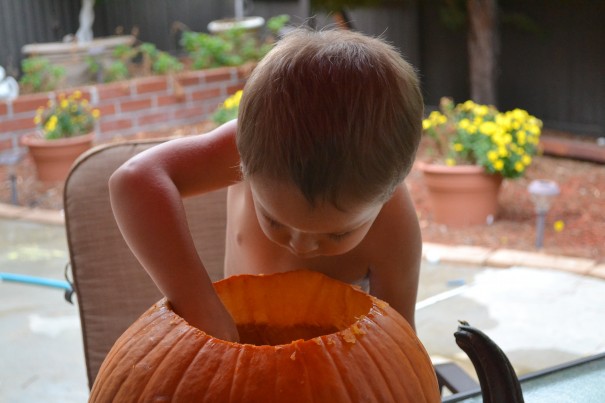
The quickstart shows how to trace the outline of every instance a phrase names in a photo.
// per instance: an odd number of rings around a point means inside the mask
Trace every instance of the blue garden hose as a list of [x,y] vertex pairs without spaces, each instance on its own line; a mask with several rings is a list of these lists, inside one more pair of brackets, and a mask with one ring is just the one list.
[[9,281],[15,283],[20,283],[37,285],[45,287],[58,288],[65,290],[71,290],[71,285],[66,281],[40,277],[28,276],[22,274],[18,274],[6,273],[0,272],[0,281]]
[[71,284],[67,281],[58,280],[47,278],[38,277],[26,275],[8,273],[4,272],[0,272],[0,282],[6,281],[7,282],[11,282],[41,286],[53,288],[63,289],[65,292],[65,297],[67,301],[71,303],[71,296],[73,293],[73,289]]

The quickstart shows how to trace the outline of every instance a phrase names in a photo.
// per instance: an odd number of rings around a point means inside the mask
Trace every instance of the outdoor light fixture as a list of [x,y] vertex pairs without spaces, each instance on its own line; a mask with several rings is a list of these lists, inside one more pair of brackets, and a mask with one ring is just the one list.
[[537,216],[536,229],[536,248],[540,249],[543,245],[545,222],[545,218],[553,200],[560,192],[559,187],[556,182],[549,180],[538,179],[540,180],[534,180],[529,184],[528,189],[535,207],[535,211]]

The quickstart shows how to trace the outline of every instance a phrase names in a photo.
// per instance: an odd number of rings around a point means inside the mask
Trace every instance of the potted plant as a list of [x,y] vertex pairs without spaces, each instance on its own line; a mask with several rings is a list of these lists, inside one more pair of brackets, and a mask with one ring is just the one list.
[[427,118],[423,120],[423,129],[428,149],[429,161],[419,162],[418,167],[423,173],[432,203],[435,221],[452,226],[464,226],[491,223],[497,214],[498,203],[497,198],[501,183],[504,178],[511,179],[522,177],[537,151],[543,122],[522,109],[500,112],[493,106],[477,104],[470,100],[456,105],[451,98],[441,98],[440,110],[431,112]]
[[68,96],[61,93],[56,101],[49,101],[47,107],[39,107],[34,121],[39,129],[35,132],[22,137],[22,143],[28,147],[36,168],[38,179],[44,182],[53,182],[65,180],[72,164],[79,155],[91,147],[94,139],[94,126],[100,114],[99,109],[93,109],[87,99],[83,98],[80,91],[76,91]]

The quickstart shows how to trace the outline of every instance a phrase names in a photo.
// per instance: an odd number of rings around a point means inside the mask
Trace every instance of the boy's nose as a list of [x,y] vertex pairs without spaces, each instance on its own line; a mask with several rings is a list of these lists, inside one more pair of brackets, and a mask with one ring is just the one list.
[[293,232],[290,237],[289,244],[290,247],[295,253],[303,255],[314,251],[318,249],[318,243],[312,235],[310,235],[298,232]]

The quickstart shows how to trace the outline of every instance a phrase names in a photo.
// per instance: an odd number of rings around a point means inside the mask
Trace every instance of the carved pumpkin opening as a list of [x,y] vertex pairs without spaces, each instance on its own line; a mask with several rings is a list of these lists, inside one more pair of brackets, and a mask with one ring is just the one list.
[[[368,314],[373,304],[371,297],[351,287],[335,287],[325,276],[314,276],[309,280],[308,276],[301,272],[306,281],[295,281],[283,276],[273,276],[269,278],[260,276],[247,276],[236,282],[220,282],[215,284],[218,294],[237,324],[242,344],[265,345],[274,345],[288,344],[298,339],[306,340],[344,330],[354,324],[360,317]],[[271,286],[266,286],[268,279],[272,282]]]

